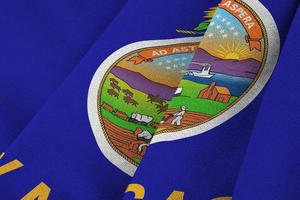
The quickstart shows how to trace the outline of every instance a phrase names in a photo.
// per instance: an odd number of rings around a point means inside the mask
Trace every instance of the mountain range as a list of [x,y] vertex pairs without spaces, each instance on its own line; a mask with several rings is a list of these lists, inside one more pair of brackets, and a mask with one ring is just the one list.
[[138,72],[131,71],[127,69],[120,67],[116,66],[112,69],[111,73],[113,74],[125,82],[130,86],[133,88],[143,92],[147,94],[158,95],[163,99],[167,100],[171,100],[177,88],[170,87],[166,85],[152,81],[144,76]]
[[[223,59],[214,56],[210,54],[206,51],[200,48],[195,52],[195,54],[192,62],[199,62],[204,63],[202,62],[208,63],[212,65],[211,71],[216,73],[220,73],[228,75],[241,77],[246,78],[254,79],[259,70],[260,66],[261,66],[261,62],[251,58],[243,60]],[[192,63],[188,66],[190,70],[202,70],[203,67]]]

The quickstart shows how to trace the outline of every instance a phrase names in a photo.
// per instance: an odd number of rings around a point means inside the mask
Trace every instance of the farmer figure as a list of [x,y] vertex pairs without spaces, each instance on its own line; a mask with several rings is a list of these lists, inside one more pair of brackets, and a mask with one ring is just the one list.
[[171,124],[174,125],[179,126],[181,125],[181,121],[184,116],[185,112],[186,112],[186,108],[185,106],[181,106],[181,111],[173,114],[174,118],[175,117],[172,121]]

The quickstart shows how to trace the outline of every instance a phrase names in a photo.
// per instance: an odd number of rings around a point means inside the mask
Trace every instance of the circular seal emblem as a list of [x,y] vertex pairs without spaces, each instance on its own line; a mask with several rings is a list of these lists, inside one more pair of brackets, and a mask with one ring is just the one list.
[[148,146],[152,143],[176,140],[201,134],[219,125],[237,114],[249,104],[259,93],[263,88],[271,75],[277,60],[279,52],[279,37],[275,22],[272,17],[259,1],[247,0],[243,1],[233,0],[223,0],[217,8],[204,37],[183,38],[166,40],[144,41],[130,44],[118,50],[110,56],[100,65],[93,78],[90,87],[88,97],[88,112],[90,121],[98,146],[107,159],[123,171],[132,176],[140,162]]

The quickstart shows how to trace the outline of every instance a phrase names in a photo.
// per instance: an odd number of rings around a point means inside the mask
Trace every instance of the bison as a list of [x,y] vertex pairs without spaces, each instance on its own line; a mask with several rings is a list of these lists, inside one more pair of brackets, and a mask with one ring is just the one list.
[[128,104],[130,104],[136,107],[137,107],[138,103],[138,102],[133,99],[131,98],[133,97],[128,96],[124,96],[123,98],[125,103]]
[[112,89],[108,89],[107,91],[110,96],[113,96],[117,98],[119,97],[119,94],[115,91]]
[[110,84],[112,88],[112,89],[116,89],[119,93],[121,91],[121,87],[119,86],[117,86],[119,85],[114,82],[111,82]]
[[133,92],[131,92],[131,91],[127,89],[124,89],[122,90],[125,95],[128,96],[133,97]]

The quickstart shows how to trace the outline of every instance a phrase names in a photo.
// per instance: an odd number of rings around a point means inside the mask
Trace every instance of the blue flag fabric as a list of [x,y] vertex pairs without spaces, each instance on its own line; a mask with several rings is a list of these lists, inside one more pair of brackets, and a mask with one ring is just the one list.
[[1,92],[0,99],[0,152],[4,151],[26,125],[79,61],[115,16],[126,0],[76,1],[53,1],[49,2],[35,1],[7,1],[5,0],[0,2],[0,23],[1,27],[0,36],[1,40],[0,52],[0,88]]
[[297,14],[295,16],[287,38],[282,51],[278,64],[271,81],[264,95],[260,110],[257,116],[256,121],[247,150],[234,192],[233,199],[300,199],[300,184],[299,179],[300,175],[299,166],[300,166],[299,153],[300,140],[299,131],[299,110],[300,106],[298,101],[299,95],[289,92],[279,98],[278,95],[283,91],[292,91],[296,88],[300,88],[300,82],[296,75],[299,73],[300,53],[300,44],[299,40],[300,28],[300,10],[298,6]]
[[[165,143],[156,137],[161,138],[164,133],[154,137],[145,157],[139,167],[126,191],[124,199],[132,199],[137,196],[141,199],[195,199],[200,200],[217,199],[228,200],[234,195],[233,199],[299,199],[299,182],[297,178],[299,174],[299,160],[296,154],[299,152],[298,141],[297,105],[295,101],[297,94],[290,93],[280,98],[282,91],[291,91],[300,84],[295,75],[298,71],[296,68],[299,61],[299,32],[299,28],[296,15],[290,36],[286,39],[286,35],[289,30],[296,9],[299,1],[274,1],[262,0],[261,2],[273,16],[279,31],[282,44],[285,48],[271,83],[263,94],[259,95],[256,99],[243,110],[232,118],[217,127],[202,134],[190,138],[173,141],[173,138],[178,138],[177,133],[195,135],[186,131],[170,133]],[[222,1],[223,10],[217,12],[212,22],[212,29],[221,31],[216,25],[220,25],[223,19],[224,7],[228,5],[228,1]],[[182,122],[181,127],[188,123],[187,116],[189,110],[181,109],[184,115],[175,112],[175,116],[181,116],[178,120]],[[209,28],[199,46],[204,48],[207,41],[217,33],[210,30]],[[207,61],[207,57],[202,54],[198,58],[196,53],[190,68],[195,68],[195,64]],[[190,109],[194,109],[191,104],[181,104]],[[169,121],[169,125],[176,125],[176,117],[174,121]],[[200,93],[201,97],[205,97],[205,93]],[[188,92],[180,94],[187,96]],[[275,35],[275,31],[268,34]],[[214,84],[209,88],[216,88]],[[189,73],[195,73],[191,69]],[[217,80],[217,84],[223,84]]]
[[[150,138],[146,139],[157,125],[158,119],[165,107],[165,102],[175,91],[177,89],[166,84],[175,85],[180,73],[184,73],[184,68],[189,62],[199,42],[199,37],[189,38],[203,34],[208,25],[208,20],[214,13],[213,7],[217,6],[218,1],[201,1],[193,0],[188,2],[179,0],[165,1],[140,1],[132,0],[127,2],[119,14],[55,93],[50,98],[10,147],[0,161],[0,193],[2,199],[27,199],[41,197],[52,199],[121,199],[124,191],[143,155]],[[175,79],[168,79],[167,71],[171,70],[170,66],[163,66],[163,62],[170,62],[169,59],[176,61],[172,67],[174,75]],[[166,78],[162,81],[157,79],[156,73],[152,75],[159,65],[162,69],[161,75]],[[138,71],[141,65],[148,66],[151,71]],[[98,87],[104,87],[101,94],[103,98],[98,99]],[[105,82],[101,81],[97,82],[97,78],[105,75]],[[142,133],[147,136],[141,139],[134,135]],[[156,80],[151,82],[152,86],[143,84],[151,79]],[[155,111],[155,115],[146,117],[145,113],[151,113]],[[206,18],[202,18],[204,11],[208,11]],[[137,71],[128,70],[128,64]],[[138,78],[140,82],[136,81],[132,81],[132,77]],[[147,131],[140,132],[141,128],[147,128]],[[109,137],[109,140],[101,140],[102,137]],[[110,73],[101,71],[108,68]],[[152,39],[155,41],[138,42]],[[148,98],[149,102],[140,101]],[[116,138],[114,134],[118,134],[120,138]],[[118,103],[122,105],[115,109]],[[145,109],[144,112],[135,109]],[[104,114],[98,118],[99,113]],[[106,130],[110,135],[105,135]],[[128,111],[122,109],[126,107]]]

